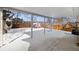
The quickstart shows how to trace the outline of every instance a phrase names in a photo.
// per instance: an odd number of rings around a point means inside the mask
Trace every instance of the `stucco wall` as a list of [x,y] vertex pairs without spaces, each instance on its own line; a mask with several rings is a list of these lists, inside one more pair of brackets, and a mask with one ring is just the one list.
[[2,46],[2,11],[0,11],[0,46]]

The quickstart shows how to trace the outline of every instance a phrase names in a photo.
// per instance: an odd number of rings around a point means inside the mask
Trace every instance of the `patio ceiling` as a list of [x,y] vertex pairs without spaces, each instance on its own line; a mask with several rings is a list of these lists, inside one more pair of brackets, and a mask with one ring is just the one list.
[[19,10],[20,10],[29,12],[38,14],[51,17],[54,16],[73,16],[73,9],[74,11],[74,16],[75,16],[79,15],[78,12],[79,12],[77,7],[71,8],[73,7],[11,7]]

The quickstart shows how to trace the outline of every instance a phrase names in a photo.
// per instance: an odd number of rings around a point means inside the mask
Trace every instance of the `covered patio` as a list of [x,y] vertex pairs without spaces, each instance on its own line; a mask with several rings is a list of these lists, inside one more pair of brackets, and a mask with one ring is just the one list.
[[[2,47],[0,49],[2,51],[7,51],[5,50],[12,51],[17,51],[15,50],[20,51],[20,50],[23,51],[28,51],[26,50],[31,51],[78,51],[79,49],[79,48],[76,44],[78,39],[77,38],[78,36],[77,35],[73,35],[72,33],[72,29],[71,31],[66,31],[60,28],[56,29],[53,26],[54,24],[59,25],[59,24],[63,26],[66,23],[71,22],[69,23],[74,23],[79,21],[78,16],[79,14],[78,13],[79,11],[77,7],[13,7],[9,8],[2,8],[6,10],[7,10],[7,9],[16,14],[19,14],[14,17],[13,15],[13,19],[12,18],[10,19],[14,22],[15,26],[10,28],[10,29],[6,31],[8,32],[3,34]],[[16,20],[15,18],[16,16],[20,18],[20,23],[18,20],[18,22],[16,21],[16,23],[13,20]],[[57,22],[55,21],[54,23],[54,20],[58,20]],[[72,19],[70,18],[68,17],[72,17]],[[18,13],[23,12],[20,14]],[[25,16],[25,17],[23,16],[24,14]],[[20,26],[18,25],[19,23],[20,25]],[[67,25],[68,27],[70,26],[68,25]],[[66,21],[64,21],[65,20],[66,18]],[[16,24],[17,23],[17,27]],[[63,18],[63,21],[62,20]],[[48,21],[49,20],[51,21]],[[73,21],[70,21],[71,20]]]

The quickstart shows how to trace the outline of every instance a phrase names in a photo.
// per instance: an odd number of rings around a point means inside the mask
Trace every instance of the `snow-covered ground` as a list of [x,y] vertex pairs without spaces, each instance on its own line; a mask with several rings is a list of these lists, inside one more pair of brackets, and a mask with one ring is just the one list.
[[[30,44],[30,50],[48,50],[49,48],[47,47],[51,47],[50,46],[54,48],[55,47],[56,50],[57,49],[58,51],[58,48],[56,47],[55,46],[58,44],[59,46],[58,47],[60,46],[61,48],[62,50],[62,48],[58,43],[61,42],[63,43],[64,44],[64,42],[61,41],[63,41],[67,39],[67,44],[66,42],[65,45],[68,44],[70,44],[65,48],[70,49],[74,50],[71,48],[72,46],[70,47],[68,46],[73,45],[72,43],[77,41],[74,39],[76,37],[70,33],[72,32],[68,32],[60,30],[56,30],[52,29],[53,30],[47,29],[46,28],[44,33],[44,28],[33,28],[33,36],[31,39],[31,28],[18,28],[16,29],[12,29],[7,32],[9,33],[2,35],[4,36],[3,40],[4,38],[4,44],[9,44],[8,47],[13,41],[15,45],[15,40],[18,44],[18,40],[23,40],[24,42],[28,42]],[[52,46],[50,44],[53,42]],[[22,45],[27,46],[25,44]],[[28,48],[25,50],[29,49],[29,46]],[[65,47],[63,45],[64,49]],[[78,47],[77,51],[79,49]],[[51,38],[51,42],[50,40]],[[46,42],[48,43],[45,43]],[[12,45],[13,47],[13,44]]]
[[[9,33],[13,33],[20,32],[31,32],[31,28],[17,28],[13,29],[11,29],[7,32]],[[33,31],[43,30],[45,28],[33,28]]]
[[[26,33],[31,32],[31,28],[17,28],[17,29],[12,29],[8,31],[8,33],[6,33],[3,35],[3,44],[4,46],[0,48],[0,50],[24,50],[22,46],[24,46],[26,48],[25,50],[28,50],[29,47],[30,47],[30,43],[28,42],[24,42],[23,39],[28,39],[28,38],[31,38],[31,35],[29,35]],[[39,29],[37,29],[35,28],[35,29],[33,29],[33,31],[38,31],[38,30],[42,30],[43,28],[39,28]],[[18,49],[19,47],[20,49]],[[22,48],[21,48],[22,47]],[[27,47],[27,48],[26,48]]]

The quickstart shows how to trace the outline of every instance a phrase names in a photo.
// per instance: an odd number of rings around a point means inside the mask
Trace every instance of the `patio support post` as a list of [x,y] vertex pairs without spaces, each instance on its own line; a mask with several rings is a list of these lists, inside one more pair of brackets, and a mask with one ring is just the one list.
[[3,42],[2,38],[3,32],[3,24],[2,26],[3,23],[3,19],[2,18],[3,14],[2,16],[2,11],[0,7],[0,48],[2,46],[2,42]]
[[33,37],[33,15],[32,13],[31,18],[32,25],[31,28],[31,40]]
[[44,37],[45,35],[45,16],[44,18]]

